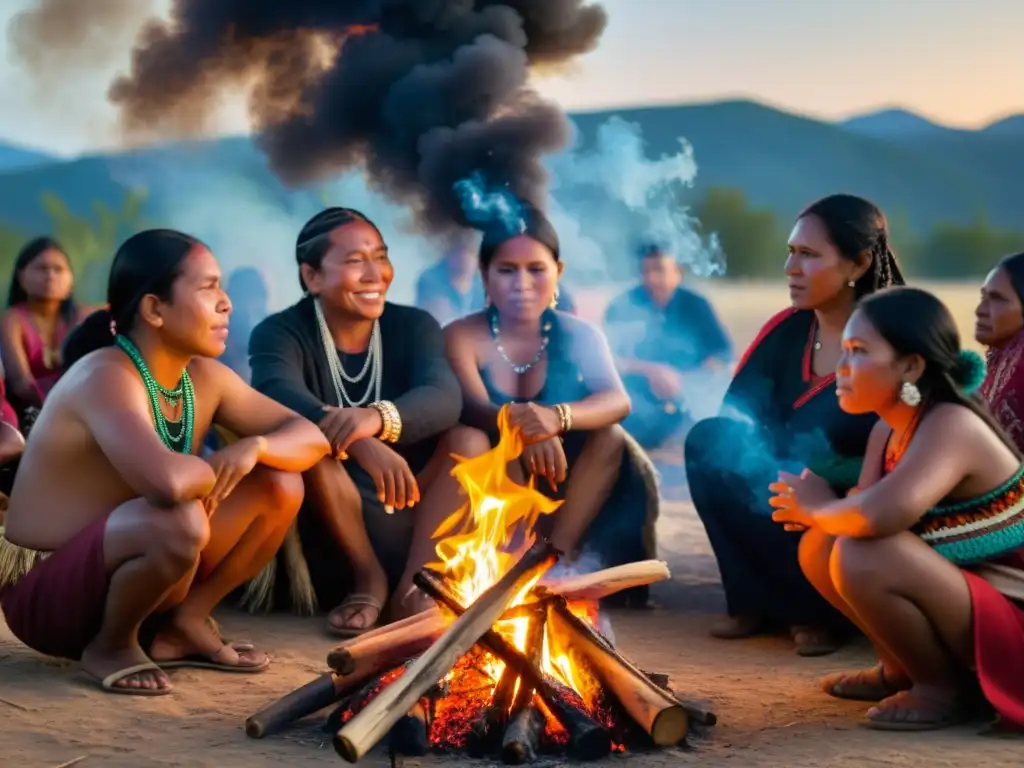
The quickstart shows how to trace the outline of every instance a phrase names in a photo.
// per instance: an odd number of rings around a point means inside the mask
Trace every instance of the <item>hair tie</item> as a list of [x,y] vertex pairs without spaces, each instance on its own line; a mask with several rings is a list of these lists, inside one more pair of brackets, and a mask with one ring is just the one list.
[[951,377],[956,384],[965,394],[970,395],[977,391],[985,380],[986,374],[986,363],[980,354],[972,350],[960,350],[956,364],[951,372]]

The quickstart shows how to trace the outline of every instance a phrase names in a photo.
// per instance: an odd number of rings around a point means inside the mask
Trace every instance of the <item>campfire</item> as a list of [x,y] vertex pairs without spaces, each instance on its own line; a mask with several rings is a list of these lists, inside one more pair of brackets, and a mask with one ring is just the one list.
[[247,734],[259,738],[302,716],[336,703],[327,723],[337,753],[354,764],[388,736],[392,754],[421,755],[430,750],[464,750],[476,757],[500,755],[507,764],[526,763],[543,753],[564,752],[579,760],[595,760],[614,751],[681,744],[693,724],[714,725],[715,716],[674,696],[665,676],[646,673],[621,655],[599,630],[599,600],[618,591],[668,578],[668,567],[658,560],[636,563],[587,574],[552,579],[548,573],[561,554],[533,533],[539,517],[554,512],[560,505],[530,486],[513,483],[505,468],[521,454],[523,446],[504,409],[499,416],[501,438],[496,448],[483,456],[459,461],[453,472],[468,496],[467,504],[436,531],[438,562],[417,574],[416,585],[436,601],[436,608],[364,634],[331,650],[327,660],[330,672],[262,710],[247,721]]

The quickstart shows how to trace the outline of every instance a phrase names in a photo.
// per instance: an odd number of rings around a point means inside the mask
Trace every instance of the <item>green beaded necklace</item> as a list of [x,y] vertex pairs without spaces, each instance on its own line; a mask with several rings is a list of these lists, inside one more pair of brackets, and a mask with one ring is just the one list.
[[[177,387],[172,390],[165,389],[155,380],[137,347],[126,336],[119,334],[115,337],[115,344],[126,353],[140,374],[149,397],[158,436],[168,449],[182,453],[190,453],[191,449],[194,423],[194,391],[188,371],[184,370]],[[159,399],[161,395],[173,408],[181,399],[182,409],[180,420],[176,422],[169,421],[163,414]],[[177,427],[176,434],[171,429],[172,424]]]

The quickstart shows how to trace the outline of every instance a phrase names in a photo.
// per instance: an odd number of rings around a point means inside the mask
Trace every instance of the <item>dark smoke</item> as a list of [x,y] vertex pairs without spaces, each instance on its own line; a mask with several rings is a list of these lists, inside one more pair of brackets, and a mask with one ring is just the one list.
[[170,22],[152,21],[141,32],[133,56],[131,74],[113,84],[109,97],[120,107],[127,131],[167,134],[200,130],[225,90],[240,86],[251,88],[250,115],[260,143],[276,173],[288,184],[301,185],[362,164],[373,187],[412,209],[420,225],[439,231],[462,219],[452,185],[476,172],[491,186],[505,188],[533,205],[544,206],[547,180],[541,158],[566,146],[571,134],[563,110],[540,99],[526,84],[531,67],[564,63],[594,47],[608,22],[603,8],[577,0],[176,0]]

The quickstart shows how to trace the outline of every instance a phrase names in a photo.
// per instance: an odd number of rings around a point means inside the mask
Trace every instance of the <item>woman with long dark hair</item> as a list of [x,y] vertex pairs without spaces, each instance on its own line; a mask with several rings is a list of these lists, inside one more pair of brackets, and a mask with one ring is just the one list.
[[65,336],[81,317],[73,296],[73,276],[67,254],[58,242],[48,237],[39,237],[26,244],[16,258],[8,295],[8,308],[0,320],[0,344],[9,393],[19,413],[30,407],[38,408],[62,373],[61,347]]
[[980,300],[976,310],[975,339],[987,347],[987,375],[980,391],[994,416],[1019,449],[1024,450],[1024,252],[1004,257],[990,273],[982,287]]
[[1018,601],[1024,594],[1024,468],[1017,445],[1002,431],[976,392],[986,374],[979,354],[962,349],[954,319],[939,299],[923,290],[906,288],[884,291],[863,301],[847,324],[836,378],[839,406],[851,414],[876,414],[880,419],[871,435],[857,490],[838,498],[825,481],[808,471],[799,476],[782,473],[772,487],[775,520],[788,528],[805,530],[799,551],[804,572],[820,593],[862,629],[873,642],[881,663],[870,670],[828,676],[821,684],[834,697],[880,702],[867,713],[866,725],[882,730],[924,730],[947,727],[975,714],[977,686],[1007,724],[1024,728],[1024,613]]
[[[507,229],[497,222],[485,229],[478,262],[489,302],[487,308],[454,322],[445,328],[447,354],[464,393],[463,421],[497,438],[497,415],[502,405],[511,404],[510,421],[520,428],[526,446],[520,461],[510,466],[513,479],[522,482],[535,477],[538,489],[565,502],[553,515],[542,517],[538,525],[570,560],[586,552],[605,567],[655,556],[653,526],[657,513],[657,492],[648,458],[618,424],[629,413],[630,401],[616,369],[605,337],[598,328],[556,308],[563,267],[557,233],[542,212],[527,208],[522,211],[522,227]],[[646,590],[632,594],[634,601],[646,603]]]
[[686,439],[684,456],[691,497],[709,537],[723,579],[729,616],[711,630],[714,636],[725,639],[742,638],[775,626],[788,627],[800,656],[822,655],[836,650],[849,625],[815,590],[801,574],[797,556],[800,534],[787,532],[771,523],[767,486],[781,468],[813,468],[841,493],[855,486],[870,431],[877,419],[872,415],[847,415],[840,410],[835,399],[835,366],[840,356],[842,331],[858,300],[888,286],[904,282],[892,250],[885,216],[875,204],[854,195],[836,194],[812,203],[798,217],[789,239],[785,270],[792,306],[771,318],[742,357],[726,395],[720,415],[697,423]]
[[[269,657],[247,644],[223,642],[209,618],[215,606],[273,557],[298,511],[304,493],[300,474],[326,454],[328,444],[313,424],[247,386],[238,376],[214,359],[224,351],[230,308],[215,257],[195,238],[170,230],[146,230],[126,240],[112,262],[108,290],[109,309],[92,314],[69,335],[65,349],[69,368],[43,406],[16,475],[0,544],[0,606],[12,634],[40,653],[75,660],[110,693],[160,696],[171,691],[166,669],[187,666],[253,673],[267,669]],[[237,442],[204,458],[195,455],[204,435],[215,422],[241,437]]]
[[[253,386],[319,425],[333,450],[304,476],[310,500],[300,513],[296,531],[282,551],[294,609],[310,611],[320,604],[332,605],[327,621],[328,632],[348,638],[376,627],[389,596],[392,619],[424,607],[412,591],[412,577],[423,562],[409,568],[411,540],[434,533],[429,521],[445,519],[460,506],[459,486],[451,474],[451,452],[461,455],[487,445],[485,436],[457,424],[462,402],[458,384],[445,358],[441,326],[426,311],[386,301],[394,270],[382,232],[360,212],[346,208],[329,208],[312,217],[298,235],[296,247],[300,284],[306,295],[296,304],[263,320],[252,332],[249,351]],[[250,586],[245,602],[250,609],[267,608],[278,576],[269,568]]]

